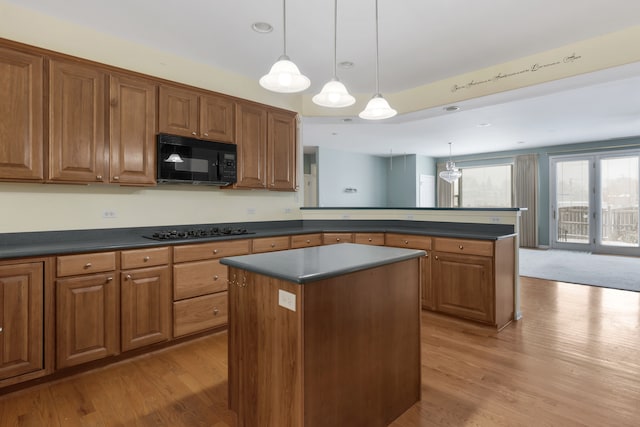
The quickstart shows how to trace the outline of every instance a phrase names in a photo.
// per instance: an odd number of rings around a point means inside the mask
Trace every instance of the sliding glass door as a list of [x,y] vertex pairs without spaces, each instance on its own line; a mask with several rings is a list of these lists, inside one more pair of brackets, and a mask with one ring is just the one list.
[[551,246],[557,248],[616,254],[640,255],[638,226],[640,193],[638,184],[640,176],[640,152],[616,152],[593,155],[558,157],[551,158],[550,167],[551,225],[552,229]]

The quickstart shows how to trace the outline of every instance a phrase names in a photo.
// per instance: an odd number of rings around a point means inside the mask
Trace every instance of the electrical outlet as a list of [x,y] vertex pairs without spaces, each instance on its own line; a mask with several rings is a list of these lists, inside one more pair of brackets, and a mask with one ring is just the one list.
[[117,217],[116,211],[107,209],[102,212],[102,217],[106,219],[112,219]]
[[296,295],[292,293],[280,289],[278,295],[279,299],[278,300],[279,306],[281,306],[295,312],[296,310]]
[[342,219],[350,219],[350,215],[348,214],[343,214],[342,217]]
[[246,211],[248,215],[254,215],[256,212],[256,208],[250,207],[249,209],[248,207]]
[[284,213],[287,214],[291,214],[292,210],[291,208],[284,208]]

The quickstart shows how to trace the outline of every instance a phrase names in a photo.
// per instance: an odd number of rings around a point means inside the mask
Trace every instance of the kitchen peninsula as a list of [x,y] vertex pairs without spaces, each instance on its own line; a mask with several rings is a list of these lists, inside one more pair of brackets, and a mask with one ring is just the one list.
[[222,258],[221,263],[229,266],[229,404],[238,415],[239,426],[273,425],[284,426],[366,425],[371,427],[386,426],[420,399],[420,259],[425,251],[345,243],[341,244]]

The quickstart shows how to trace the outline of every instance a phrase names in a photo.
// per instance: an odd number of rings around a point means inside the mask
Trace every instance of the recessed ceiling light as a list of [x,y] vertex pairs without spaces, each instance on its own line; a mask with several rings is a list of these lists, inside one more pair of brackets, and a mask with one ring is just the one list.
[[445,111],[452,112],[460,110],[460,108],[459,106],[451,105],[453,106],[448,106],[443,108]]
[[331,135],[335,136],[339,134],[337,132],[333,132],[332,131]]
[[491,126],[491,123],[480,123],[476,126],[481,127],[487,127]]
[[350,61],[343,61],[338,64],[341,68],[348,69],[353,67],[354,65],[354,63]]
[[272,25],[268,23],[262,22],[257,22],[253,24],[252,24],[251,28],[256,32],[261,33],[268,33],[272,31],[273,29]]
[[525,141],[517,141],[517,144],[525,144]]

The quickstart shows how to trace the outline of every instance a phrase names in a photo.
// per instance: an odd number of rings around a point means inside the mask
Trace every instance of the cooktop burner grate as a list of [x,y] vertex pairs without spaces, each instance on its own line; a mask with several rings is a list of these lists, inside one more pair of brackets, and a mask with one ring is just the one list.
[[203,238],[220,237],[234,235],[254,234],[254,232],[250,232],[244,228],[236,228],[226,227],[222,228],[215,227],[211,228],[202,228],[178,230],[161,230],[148,235],[142,236],[146,238],[156,240],[170,240],[193,239]]

